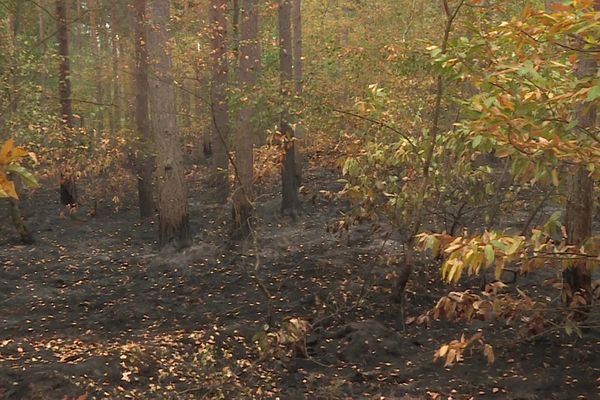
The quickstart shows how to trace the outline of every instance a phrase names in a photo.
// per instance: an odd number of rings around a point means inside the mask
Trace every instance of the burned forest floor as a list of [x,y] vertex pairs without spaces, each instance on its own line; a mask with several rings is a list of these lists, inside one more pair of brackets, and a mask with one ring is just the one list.
[[[254,239],[240,244],[229,241],[230,208],[211,201],[211,191],[200,173],[190,175],[190,217],[194,238],[193,246],[181,252],[157,251],[155,223],[140,222],[134,203],[135,191],[123,194],[119,211],[101,205],[93,218],[82,209],[70,216],[59,205],[58,194],[50,180],[24,203],[24,213],[36,239],[34,245],[21,245],[7,217],[7,206],[0,206],[0,382],[0,399],[79,399],[524,399],[600,399],[600,330],[590,329],[581,338],[558,331],[529,340],[519,339],[514,328],[501,322],[464,324],[435,321],[429,327],[409,323],[403,331],[398,305],[391,298],[394,268],[383,260],[402,251],[400,242],[385,229],[375,230],[369,225],[352,227],[348,232],[333,234],[330,229],[351,206],[328,194],[341,189],[338,171],[315,169],[306,173],[302,196],[303,212],[295,222],[279,214],[279,188],[275,182],[264,184],[257,202],[257,224]],[[440,296],[458,288],[477,287],[477,279],[454,287],[439,282],[439,262],[424,259],[417,267],[407,293],[406,318],[411,321],[435,305]],[[467,352],[462,362],[447,369],[432,356],[442,344],[480,330],[494,347],[496,362],[490,365],[478,351]],[[264,334],[269,312],[267,299],[259,281],[272,298],[271,345],[259,350],[255,340]],[[546,296],[539,279],[531,277],[514,285],[534,296]],[[306,327],[306,335],[297,334]]]

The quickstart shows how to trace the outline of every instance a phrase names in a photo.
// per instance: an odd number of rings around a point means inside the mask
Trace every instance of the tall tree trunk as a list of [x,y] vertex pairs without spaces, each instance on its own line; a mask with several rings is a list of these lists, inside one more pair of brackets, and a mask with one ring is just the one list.
[[118,132],[122,127],[122,120],[120,99],[121,95],[120,93],[121,79],[119,68],[120,64],[120,58],[124,55],[119,54],[120,40],[118,29],[117,6],[117,0],[113,0],[111,4],[111,31],[112,53],[112,69],[113,89],[112,87],[113,94],[111,112],[111,132]]
[[[40,43],[40,55],[43,59],[47,51],[46,42],[46,34],[45,15],[44,11],[46,7],[45,0],[39,0],[38,15],[38,39]],[[47,76],[45,72],[41,70],[40,75],[40,84],[43,93],[45,91]],[[42,101],[44,100],[44,96],[42,96]]]
[[76,33],[77,33],[74,38],[74,47],[77,51],[77,54],[82,54],[82,39],[83,35],[82,34],[83,30],[82,28],[83,24],[82,17],[82,5],[81,0],[76,0],[76,10],[77,16]]
[[189,90],[188,83],[187,85],[188,79],[183,77],[182,87],[181,85],[180,95],[181,101],[180,100],[181,111],[181,115],[182,127],[190,129],[191,125],[191,118],[190,114],[191,110],[191,98]]
[[[17,37],[19,32],[21,11],[20,3],[16,3],[14,15],[10,13],[7,17],[8,27],[8,39],[9,43],[8,50],[8,57],[9,63],[8,68],[10,72],[8,75],[8,82],[10,90],[9,97],[9,105],[8,109],[12,117],[18,110],[18,97],[16,88],[18,84],[17,79],[17,74],[13,73],[16,68],[15,63],[18,58],[17,51],[19,47],[17,41]],[[10,215],[13,223],[21,240],[25,244],[33,244],[33,236],[25,224],[22,215],[20,205],[20,200],[12,198],[8,198]],[[15,184],[15,190],[20,193],[20,177],[16,175],[10,174],[8,179],[12,179]]]
[[158,205],[159,215],[159,242],[161,247],[171,244],[178,248],[182,248],[189,245],[191,241],[188,212],[187,197],[187,188],[183,168],[181,143],[177,123],[177,112],[175,90],[171,72],[172,64],[168,49],[171,38],[168,28],[170,18],[169,14],[170,0],[150,0],[149,17],[148,50],[150,62],[150,82],[149,87],[151,119],[151,124],[157,150],[157,180],[159,201]]
[[282,102],[282,111],[280,115],[280,120],[279,127],[283,142],[284,148],[284,156],[281,174],[282,180],[282,197],[281,210],[284,215],[288,215],[295,218],[300,206],[298,191],[299,185],[298,178],[296,174],[295,147],[294,131],[290,123],[290,118],[289,105],[293,95],[293,57],[291,23],[291,0],[280,0],[278,14],[279,41],[280,79]]
[[90,46],[91,52],[96,63],[95,68],[96,99],[99,108],[96,117],[96,128],[99,133],[104,129],[104,113],[102,104],[103,102],[102,67],[102,62],[99,49],[99,38],[97,28],[97,5],[96,0],[87,0],[90,18]]
[[[570,176],[567,197],[565,222],[566,222],[567,243],[579,247],[592,236],[593,201],[594,183],[585,165],[577,167]],[[591,279],[591,271],[589,263],[585,260],[576,260],[571,267],[563,272],[564,287],[563,292],[563,299],[568,305],[573,300],[573,296],[578,293],[585,298],[588,306],[592,302]],[[588,103],[583,103],[578,106],[574,116],[577,122],[577,129],[595,130],[597,123],[597,110],[595,105]],[[579,59],[575,71],[577,78],[583,79],[595,76],[598,70],[597,62],[594,53],[578,52]],[[600,0],[596,0],[595,5],[596,10],[600,10]],[[583,47],[583,42],[578,44]]]
[[[292,27],[293,51],[294,92],[299,101],[303,95],[303,87],[302,32],[302,16],[301,12],[302,0],[292,0]],[[297,121],[294,128],[296,173],[298,180],[298,185],[301,185],[302,180],[303,160],[301,149],[304,137],[304,130],[301,121]]]
[[228,0],[211,0],[209,13],[211,24],[210,34],[211,50],[211,58],[210,109],[212,132],[214,178],[217,200],[222,203],[226,202],[229,190],[228,175],[229,158],[228,153],[228,144],[230,132],[227,97],[228,73],[227,46],[227,20],[226,16],[228,5]]
[[150,129],[148,109],[148,56],[146,44],[146,0],[134,0],[133,4],[135,19],[134,27],[135,43],[135,119],[137,131],[137,140],[136,163],[138,187],[138,199],[141,218],[147,218],[154,215],[155,209],[153,194],[153,186],[154,150],[152,133]]
[[[196,73],[196,99],[195,110],[196,118],[200,121],[205,115],[212,115],[206,100],[209,96],[208,81],[201,66],[198,66]],[[201,148],[198,148],[197,153],[197,160],[207,160],[213,155],[212,144],[212,138],[209,130],[200,133],[201,139]]]
[[[73,115],[71,97],[70,63],[69,59],[68,30],[66,0],[55,0],[56,10],[57,33],[59,60],[59,82],[58,86],[64,133],[68,143],[73,132]],[[75,180],[72,169],[68,164],[68,160],[61,165],[60,178],[60,193],[61,201],[63,205],[75,206],[77,202],[77,194]]]
[[[233,195],[233,217],[234,223],[233,238],[245,238],[250,234],[252,227],[252,219],[254,197],[253,182],[253,145],[256,134],[256,130],[253,123],[256,110],[254,105],[250,101],[243,104],[239,111],[236,138],[236,153],[235,162],[236,186]],[[258,0],[242,0],[240,13],[241,17],[240,26],[239,61],[237,73],[238,82],[245,94],[250,97],[258,78],[260,66],[260,45],[258,39]]]
[[240,7],[239,0],[232,0],[232,34],[231,38],[232,42],[232,50],[234,54],[236,60],[239,53],[239,37],[240,31],[239,33],[240,21],[239,23],[240,15]]

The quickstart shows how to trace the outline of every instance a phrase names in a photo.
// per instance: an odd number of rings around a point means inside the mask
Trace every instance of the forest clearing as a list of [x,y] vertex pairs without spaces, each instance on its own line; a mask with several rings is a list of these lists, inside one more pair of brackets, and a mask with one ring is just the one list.
[[0,0],[0,398],[13,400],[172,399],[395,399],[407,400],[494,399],[600,399],[600,218],[597,182],[600,163],[600,131],[596,115],[600,96],[600,1],[379,0]]

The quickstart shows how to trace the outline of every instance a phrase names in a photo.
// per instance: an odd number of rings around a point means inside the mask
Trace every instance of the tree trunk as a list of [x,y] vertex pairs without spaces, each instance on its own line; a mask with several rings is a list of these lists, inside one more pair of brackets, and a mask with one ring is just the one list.
[[[567,243],[578,248],[584,244],[592,235],[593,202],[594,183],[585,165],[580,165],[570,176],[567,198],[565,222],[566,223]],[[588,306],[592,303],[591,278],[591,271],[590,266],[586,260],[576,260],[571,267],[563,272],[563,300],[570,305],[575,294],[579,293],[585,299]],[[574,116],[577,122],[575,129],[583,129],[593,131],[597,124],[597,110],[595,105],[588,103],[583,103],[578,106]],[[583,79],[595,76],[598,70],[597,62],[594,53],[579,52],[579,58],[575,72],[578,79]],[[595,5],[596,10],[600,10],[600,0],[596,0]],[[583,47],[583,42],[578,44]]]
[[211,0],[210,4],[211,36],[211,74],[210,95],[213,154],[214,180],[217,200],[222,203],[226,202],[229,190],[228,175],[229,158],[228,153],[228,143],[230,131],[227,98],[228,72],[227,47],[227,21],[226,17],[228,0]]
[[[200,65],[196,72],[196,105],[195,109],[196,113],[196,117],[199,121],[202,120],[203,116],[212,115],[206,100],[209,96],[207,93],[209,92],[208,85],[208,81]],[[197,151],[197,160],[207,160],[212,157],[213,153],[212,146],[212,139],[210,131],[204,131],[200,133],[201,139],[201,143],[199,143]]]
[[[13,15],[10,12],[7,17],[9,49],[7,54],[9,62],[7,66],[9,93],[8,99],[9,105],[8,110],[10,115],[14,115],[18,110],[18,91],[14,88],[18,87],[17,75],[13,72],[16,68],[15,63],[18,58],[17,51],[18,47],[17,38],[19,33],[21,10],[21,3],[17,3]],[[22,217],[20,206],[20,200],[8,197],[11,220],[24,244],[33,244],[33,238],[31,233],[26,226]],[[16,192],[20,193],[20,179],[17,175],[9,174],[9,178],[14,182]],[[40,36],[43,28],[43,19],[40,17]]]
[[183,80],[180,92],[180,99],[181,119],[183,128],[191,128],[191,118],[190,114],[191,110],[191,98],[188,87],[186,78],[183,78]]
[[291,23],[291,0],[280,0],[278,16],[279,40],[280,79],[282,102],[282,111],[280,117],[280,133],[283,139],[284,151],[284,156],[282,170],[281,174],[282,178],[282,197],[281,210],[284,215],[288,215],[295,218],[300,208],[300,204],[298,192],[299,184],[296,172],[294,131],[290,123],[289,103],[293,95],[292,84],[293,86],[293,57]]
[[76,0],[77,23],[75,26],[76,34],[74,38],[74,47],[77,51],[78,54],[82,54],[82,34],[83,30],[82,25],[83,27],[82,20],[82,5],[81,0]]
[[171,244],[179,249],[188,246],[191,241],[188,212],[187,197],[187,187],[183,170],[181,142],[178,131],[175,89],[171,74],[172,64],[168,49],[171,38],[168,28],[170,18],[169,14],[170,0],[150,0],[149,17],[150,27],[148,37],[148,53],[151,60],[149,92],[152,130],[154,135],[157,151],[157,168],[156,172],[158,189],[159,231],[159,242],[161,247]]
[[233,0],[232,3],[232,50],[234,54],[236,60],[239,53],[239,33],[240,35],[239,29],[240,25],[239,21],[240,17],[240,9],[239,0]]
[[15,227],[20,238],[22,243],[27,244],[33,244],[34,242],[32,234],[26,226],[23,220],[19,206],[19,201],[11,198],[9,201],[9,205],[11,218]]
[[[67,11],[66,4],[66,0],[56,0],[56,12],[58,49],[59,59],[59,82],[58,86],[62,117],[64,134],[68,141],[73,132],[73,115],[71,97],[70,64],[69,57]],[[61,203],[64,205],[75,206],[77,202],[77,194],[75,181],[73,173],[67,162],[62,164],[60,175],[60,191]]]
[[[292,26],[293,48],[293,60],[294,86],[295,94],[300,100],[303,95],[303,82],[302,39],[302,19],[301,8],[302,0],[292,0]],[[301,148],[303,144],[304,133],[304,129],[300,121],[296,121],[294,130],[295,144],[295,153],[296,173],[299,187],[302,183],[303,157],[301,152]]]
[[112,69],[113,89],[112,87],[113,94],[111,112],[111,131],[116,132],[120,131],[122,127],[122,119],[120,103],[121,93],[120,95],[121,78],[119,69],[120,59],[123,55],[119,55],[120,40],[118,32],[117,5],[117,0],[113,0],[111,4],[111,28],[112,56]]
[[138,200],[141,219],[153,216],[155,212],[153,182],[153,174],[154,162],[152,154],[154,153],[153,139],[149,124],[148,105],[148,57],[146,43],[146,0],[134,0],[134,8],[135,22],[134,26],[135,44],[135,117],[137,132],[136,164],[138,188]]
[[[233,238],[245,238],[250,234],[252,227],[252,215],[254,198],[253,181],[253,145],[256,132],[253,122],[256,110],[254,105],[250,101],[243,104],[238,114],[238,119],[236,139],[236,153],[235,162],[236,186],[233,195],[233,217],[234,223]],[[258,0],[241,0],[241,14],[240,28],[239,59],[237,74],[238,83],[249,98],[257,81],[260,65],[260,47],[258,39]]]
[[97,5],[96,0],[88,0],[88,8],[90,16],[90,47],[92,55],[96,63],[95,68],[96,99],[98,105],[98,112],[96,116],[96,128],[99,133],[104,129],[104,112],[102,108],[103,98],[102,73],[102,62],[99,49],[99,40],[97,28]]
[[[44,10],[46,6],[45,0],[39,0],[38,15],[38,39],[40,43],[40,55],[43,59],[47,51],[46,42],[46,35],[45,14]],[[45,72],[41,70],[40,75],[40,85],[42,89],[42,93],[45,92],[47,77]],[[42,95],[42,103],[44,100],[45,95]]]

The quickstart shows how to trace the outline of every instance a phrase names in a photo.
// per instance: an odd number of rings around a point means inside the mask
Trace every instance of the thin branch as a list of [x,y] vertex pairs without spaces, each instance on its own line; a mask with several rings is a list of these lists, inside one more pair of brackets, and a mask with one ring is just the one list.
[[399,135],[407,141],[416,152],[418,150],[417,146],[413,143],[409,136],[390,125],[382,121],[378,120],[365,116],[349,111],[344,110],[332,107],[332,111],[342,114],[348,115],[353,117],[367,121],[373,123],[382,127],[390,130]]

